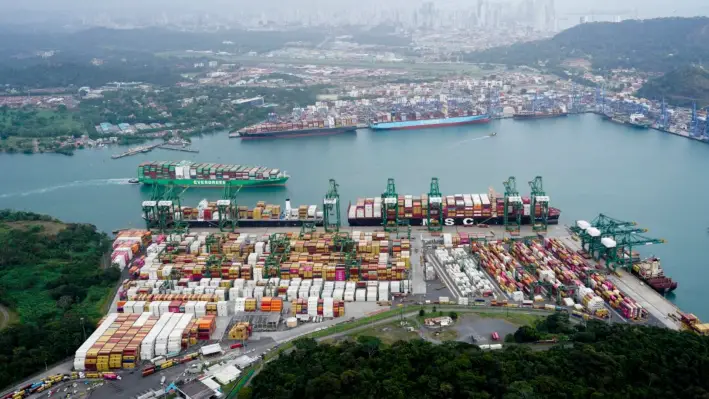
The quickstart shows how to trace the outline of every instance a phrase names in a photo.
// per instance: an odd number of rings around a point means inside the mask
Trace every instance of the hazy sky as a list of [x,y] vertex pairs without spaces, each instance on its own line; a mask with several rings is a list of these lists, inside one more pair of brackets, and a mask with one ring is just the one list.
[[[236,12],[241,9],[262,8],[265,12],[268,8],[288,5],[305,11],[310,7],[321,7],[325,4],[328,9],[339,7],[349,10],[358,7],[375,7],[384,5],[388,8],[397,7],[409,9],[425,0],[219,0],[16,0],[0,0],[0,9],[20,9],[50,12],[56,11],[75,12],[117,11],[124,15],[132,13],[138,14],[161,11],[171,12],[198,12],[217,13],[221,11]],[[557,15],[572,13],[587,13],[593,10],[603,12],[629,10],[637,10],[638,16],[642,18],[665,16],[686,16],[709,15],[709,0],[556,0]],[[432,0],[437,6],[445,4],[457,4],[461,7],[473,7],[477,0]],[[487,0],[494,1],[517,2],[522,0]]]

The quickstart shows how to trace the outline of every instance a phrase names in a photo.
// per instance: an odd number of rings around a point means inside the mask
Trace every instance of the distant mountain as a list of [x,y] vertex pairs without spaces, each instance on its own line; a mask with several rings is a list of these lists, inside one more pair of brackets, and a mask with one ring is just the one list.
[[655,99],[665,98],[671,104],[679,106],[691,106],[693,102],[696,102],[698,107],[703,107],[709,105],[709,70],[703,68],[698,66],[692,66],[675,70],[666,74],[661,77],[648,81],[637,93],[637,95],[644,98]]
[[615,68],[636,68],[640,70],[666,72],[695,63],[709,60],[709,17],[695,18],[666,18],[646,20],[629,20],[618,23],[591,23],[578,25],[562,32],[550,39],[506,46],[468,54],[466,60],[474,62],[537,66],[540,62],[550,66],[559,66],[567,59],[582,58],[589,60],[594,68],[604,69]]

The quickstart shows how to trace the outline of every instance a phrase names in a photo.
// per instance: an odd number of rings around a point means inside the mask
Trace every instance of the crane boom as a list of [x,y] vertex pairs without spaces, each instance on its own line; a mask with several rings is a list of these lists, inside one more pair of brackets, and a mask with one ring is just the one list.
[[393,178],[388,178],[386,191],[381,195],[382,201],[382,223],[385,231],[390,232],[398,231],[399,222],[398,199],[398,195],[396,191],[395,182]]
[[530,218],[534,231],[538,233],[546,233],[548,229],[549,199],[544,190],[541,176],[536,176],[534,180],[529,182],[532,192],[531,191]]
[[338,188],[339,186],[334,179],[329,179],[329,189],[325,196],[323,203],[324,205],[324,227],[326,232],[339,232],[341,225],[341,220],[339,198]]
[[427,223],[429,232],[440,232],[443,228],[443,200],[439,185],[439,181],[437,177],[433,177],[430,184],[430,189],[428,195]]
[[[514,236],[519,236],[521,228],[521,221],[523,210],[523,204],[516,187],[516,181],[515,177],[509,177],[503,184],[505,188],[504,201],[504,221],[505,231]],[[513,220],[510,218],[514,216]]]

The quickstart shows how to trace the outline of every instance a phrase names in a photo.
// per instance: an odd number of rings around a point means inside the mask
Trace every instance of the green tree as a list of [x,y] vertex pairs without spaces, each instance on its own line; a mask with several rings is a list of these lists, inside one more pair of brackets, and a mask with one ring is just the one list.
[[528,326],[522,326],[514,333],[515,341],[519,343],[526,343],[539,341],[541,339],[541,335],[535,328]]

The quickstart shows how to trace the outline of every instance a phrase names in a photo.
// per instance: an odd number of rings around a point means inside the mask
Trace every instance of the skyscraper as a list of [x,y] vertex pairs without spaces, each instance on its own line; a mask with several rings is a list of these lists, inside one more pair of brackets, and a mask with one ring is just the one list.
[[544,12],[545,18],[545,27],[544,27],[546,31],[556,31],[556,21],[555,4],[555,0],[547,0],[545,4],[545,8]]
[[479,27],[486,27],[488,22],[487,21],[488,6],[486,0],[478,0],[477,5],[477,14],[476,12],[478,24]]

